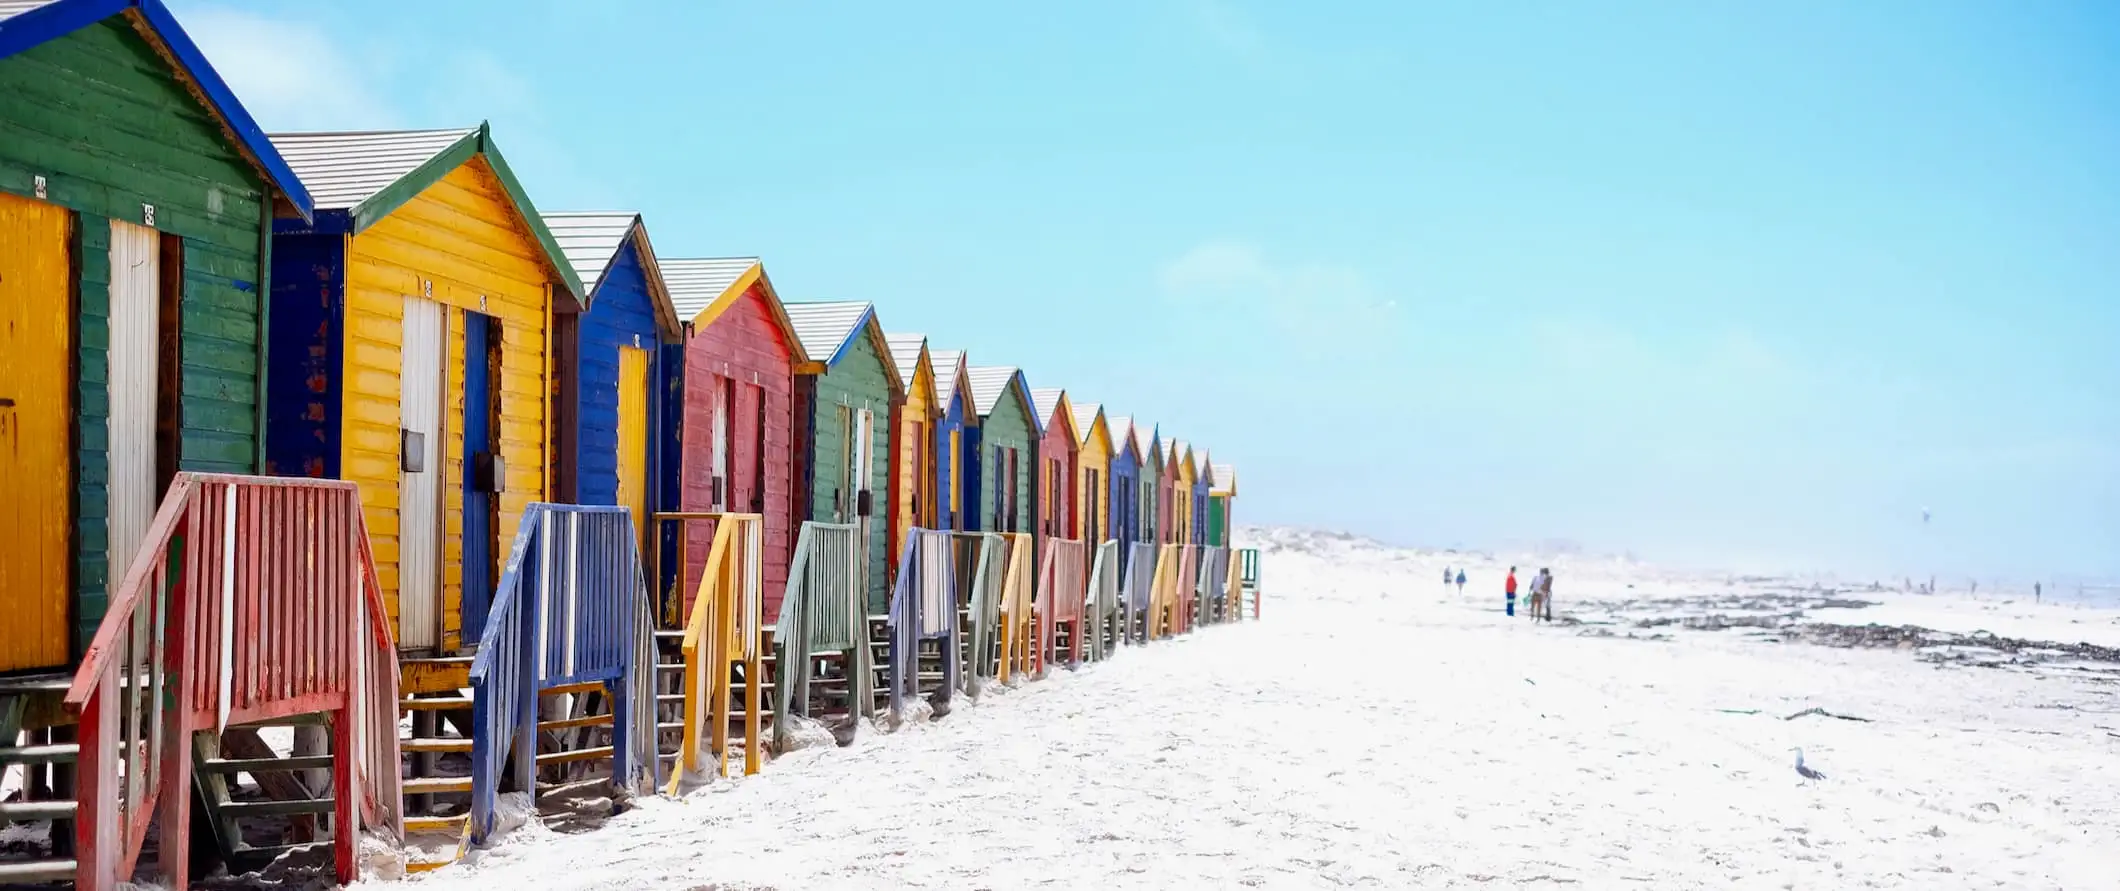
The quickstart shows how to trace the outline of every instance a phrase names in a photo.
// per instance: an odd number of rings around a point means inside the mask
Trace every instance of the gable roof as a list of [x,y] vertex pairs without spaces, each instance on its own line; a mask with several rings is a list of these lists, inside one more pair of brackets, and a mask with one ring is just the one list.
[[933,378],[932,360],[928,353],[927,337],[922,334],[886,333],[884,337],[886,346],[901,378],[909,391],[916,379],[919,366],[924,362],[929,363],[931,382]]
[[1041,426],[1048,430],[1056,424],[1063,425],[1066,430],[1068,443],[1079,447],[1080,435],[1072,414],[1072,404],[1062,388],[1042,388],[1030,391],[1031,402],[1040,420]]
[[1028,389],[1020,369],[1012,366],[968,366],[966,373],[976,412],[982,420],[991,415],[1004,395],[1012,389],[1016,392],[1020,405],[1029,419],[1034,437],[1043,435],[1045,424],[1028,396]]
[[1112,449],[1114,457],[1130,448],[1134,451],[1137,464],[1140,460],[1142,448],[1138,438],[1138,432],[1130,416],[1107,417],[1107,423],[1113,443]]
[[492,140],[487,121],[473,128],[418,130],[283,133],[269,137],[299,176],[315,191],[318,230],[360,234],[475,157],[483,157],[544,256],[550,270],[578,304],[587,299],[584,286],[540,214]]
[[845,302],[792,302],[784,304],[783,309],[814,367],[802,370],[811,374],[822,373],[849,354],[857,336],[868,337],[894,394],[903,395],[907,383],[900,375],[871,302]]
[[807,364],[810,359],[759,259],[745,258],[666,259],[660,265],[680,321],[700,329],[709,325],[755,284],[762,287],[771,316],[780,330],[796,364]]
[[967,403],[971,401],[969,389],[965,384],[967,361],[966,352],[946,350],[930,350],[930,359],[933,370],[940,413],[947,414],[949,400],[955,397],[960,387],[964,387]]
[[1211,490],[1214,483],[1211,459],[1209,450],[1204,447],[1198,450],[1196,461],[1196,483],[1207,485]]
[[1182,440],[1174,439],[1169,443],[1170,463],[1180,465],[1181,471],[1185,469],[1192,469],[1197,472],[1194,462],[1193,453],[1188,443]]
[[122,13],[132,27],[172,64],[181,82],[192,89],[245,161],[279,192],[288,208],[306,222],[313,219],[314,201],[304,183],[160,0],[0,0],[0,59],[22,52]]
[[1101,430],[1103,434],[1104,448],[1108,459],[1111,455],[1113,442],[1108,422],[1099,403],[1078,403],[1073,405],[1073,415],[1079,443],[1085,445]]
[[587,293],[581,301],[585,312],[589,311],[605,274],[627,243],[633,244],[665,340],[674,341],[681,337],[681,326],[639,213],[630,211],[558,212],[544,214],[543,219],[570,266],[583,283]]
[[1236,476],[1233,465],[1228,464],[1216,464],[1212,466],[1215,484],[1210,494],[1232,496],[1237,494]]

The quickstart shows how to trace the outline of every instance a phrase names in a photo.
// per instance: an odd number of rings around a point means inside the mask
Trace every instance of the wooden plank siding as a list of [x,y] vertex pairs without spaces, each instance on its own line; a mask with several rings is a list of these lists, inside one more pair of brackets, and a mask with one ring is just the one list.
[[[634,243],[629,240],[614,256],[579,322],[577,387],[572,388],[575,397],[579,454],[575,457],[574,492],[555,495],[578,504],[619,505],[620,349],[627,348],[650,350],[649,381],[662,379],[656,365],[659,341],[658,308],[650,294],[647,276]],[[659,412],[650,407],[648,442],[656,442]],[[652,495],[647,510],[661,509]],[[657,388],[650,389],[651,404]],[[654,459],[648,458],[652,476]]]
[[918,349],[904,399],[890,428],[889,514],[886,569],[893,583],[907,529],[938,529],[937,512],[939,507],[936,436],[938,425],[932,363],[924,341]]
[[[858,493],[868,490],[875,513],[868,527],[867,560],[867,601],[871,615],[888,609],[887,521],[881,509],[886,503],[892,456],[889,435],[896,395],[888,356],[881,347],[873,319],[856,332],[842,355],[816,373],[799,375],[795,383],[807,433],[796,459],[800,462],[805,519],[831,523],[857,523]],[[858,412],[870,412],[868,479],[851,480],[848,436],[858,428]]]
[[341,419],[342,476],[359,484],[378,574],[392,622],[398,621],[400,366],[404,299],[425,294],[450,308],[443,413],[442,650],[463,647],[463,445],[465,312],[479,312],[497,321],[500,333],[499,426],[496,437],[505,467],[496,534],[503,547],[513,539],[525,506],[547,497],[550,378],[548,345],[555,282],[544,254],[484,158],[474,157],[350,240],[345,271],[345,349]]
[[[1034,532],[1033,497],[1036,434],[1027,397],[1022,390],[1019,375],[1008,384],[1008,390],[989,413],[980,417],[965,447],[969,483],[978,496],[978,512],[967,519],[967,527],[981,531]],[[998,512],[1004,493],[1004,452],[1013,455],[1015,508],[1007,517]]]
[[1131,427],[1131,420],[1127,419],[1122,423],[1114,425],[1116,436],[1113,441],[1114,453],[1109,461],[1112,537],[1120,542],[1122,555],[1131,554],[1131,543],[1141,540],[1141,485],[1139,454]]
[[[777,616],[786,585],[796,524],[793,466],[793,349],[764,285],[755,282],[736,299],[705,322],[694,321],[685,345],[681,488],[682,511],[713,510],[711,463],[714,401],[724,381],[732,382],[737,399],[728,415],[734,448],[730,452],[729,509],[763,514],[762,571],[765,616]],[[687,610],[697,587],[699,569],[705,564],[712,537],[708,524],[689,524],[680,592]]]
[[[1073,535],[1093,546],[1116,537],[1113,533],[1113,501],[1110,494],[1112,440],[1106,419],[1100,407],[1077,410],[1076,416],[1079,432],[1076,475],[1076,520]],[[1087,425],[1080,423],[1084,414],[1090,419]]]
[[75,307],[71,539],[72,655],[78,654],[103,618],[111,572],[107,557],[109,232],[111,219],[146,225],[181,241],[181,255],[167,259],[180,264],[177,469],[252,473],[258,468],[259,339],[263,236],[274,204],[272,187],[230,140],[214,112],[195,97],[168,61],[119,15],[0,59],[0,190],[74,211],[70,250]]
[[1033,404],[1038,407],[1043,428],[1035,447],[1038,466],[1034,499],[1037,511],[1037,551],[1042,561],[1048,539],[1073,537],[1076,533],[1078,484],[1077,475],[1077,458],[1080,446],[1070,401],[1064,391],[1040,391]]

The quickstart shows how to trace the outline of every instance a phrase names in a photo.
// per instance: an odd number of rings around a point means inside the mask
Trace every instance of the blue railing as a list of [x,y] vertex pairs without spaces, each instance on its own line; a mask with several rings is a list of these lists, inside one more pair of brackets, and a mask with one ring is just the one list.
[[631,514],[623,507],[532,504],[525,509],[471,668],[473,731],[471,836],[474,844],[483,844],[493,828],[500,776],[512,761],[519,783],[535,783],[539,691],[549,687],[603,682],[612,710],[613,783],[638,791],[652,787],[657,766],[651,753],[642,764],[643,735],[652,746],[655,712],[638,704],[652,701],[652,654],[647,665],[637,664],[652,647],[652,619]]
[[940,695],[944,700],[959,686],[959,630],[955,598],[956,585],[951,534],[942,530],[912,529],[906,539],[889,610],[890,644],[889,702],[893,715],[902,715],[905,697],[919,695],[919,642],[930,640],[942,641],[943,680]]

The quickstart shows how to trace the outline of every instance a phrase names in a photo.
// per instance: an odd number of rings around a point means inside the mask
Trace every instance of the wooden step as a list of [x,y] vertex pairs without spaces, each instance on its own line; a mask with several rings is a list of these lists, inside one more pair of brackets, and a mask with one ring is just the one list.
[[578,694],[594,692],[608,692],[606,685],[603,681],[594,681],[572,684],[566,684],[543,688],[539,692],[539,696],[549,696],[565,694]]
[[334,805],[333,798],[319,799],[273,800],[242,802],[231,801],[221,803],[218,808],[222,816],[238,818],[330,813]]
[[281,716],[237,724],[229,726],[247,729],[267,727],[322,726],[328,724],[328,714],[321,712]]
[[0,862],[0,885],[27,884],[54,882],[70,882],[76,878],[79,863],[71,859],[45,859],[16,862]]
[[327,769],[333,766],[333,756],[329,755],[271,758],[206,759],[200,763],[200,769],[215,773],[247,773],[269,770],[300,770]]
[[78,805],[73,801],[16,801],[14,802],[0,802],[0,823],[11,821],[19,822],[70,819],[77,813]]
[[416,738],[401,740],[401,753],[444,753],[457,752],[468,753],[473,751],[473,740],[461,738]]
[[581,717],[541,721],[538,725],[538,730],[557,730],[584,727],[609,726],[613,725],[613,716],[608,714]]
[[402,783],[402,795],[447,793],[467,793],[471,791],[472,781],[471,777],[423,777],[405,779]]
[[408,816],[403,819],[405,832],[445,832],[451,834],[458,834],[468,822],[468,813],[451,816]]
[[539,766],[597,760],[607,760],[613,757],[614,749],[611,745],[574,750],[539,754],[536,759]]
[[401,699],[401,710],[467,710],[472,708],[472,701],[469,697],[456,696],[452,697],[412,698]]
[[0,765],[44,763],[72,763],[78,760],[79,747],[77,743],[38,745],[4,748],[0,748]]
[[400,659],[400,672],[400,693],[407,696],[424,693],[454,692],[470,686],[469,672],[475,656],[463,656]]

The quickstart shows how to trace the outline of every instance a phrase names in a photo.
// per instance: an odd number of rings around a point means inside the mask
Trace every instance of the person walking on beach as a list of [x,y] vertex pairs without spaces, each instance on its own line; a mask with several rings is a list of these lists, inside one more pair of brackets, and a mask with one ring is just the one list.
[[1456,575],[1456,584],[1460,595],[1462,596],[1463,590],[1467,580],[1462,568]]
[[1451,569],[1446,566],[1443,572],[1443,582],[1447,593],[1452,582],[1453,576]]
[[1515,574],[1515,567],[1511,566],[1505,581],[1505,615],[1514,617],[1517,597],[1517,580]]
[[1529,615],[1535,623],[1539,619],[1546,594],[1548,581],[1550,577],[1549,570],[1542,568],[1532,581],[1530,586],[1528,607]]
[[1543,620],[1549,623],[1552,621],[1552,595],[1553,577],[1550,572],[1545,572],[1542,584],[1541,601],[1542,611],[1541,616]]

